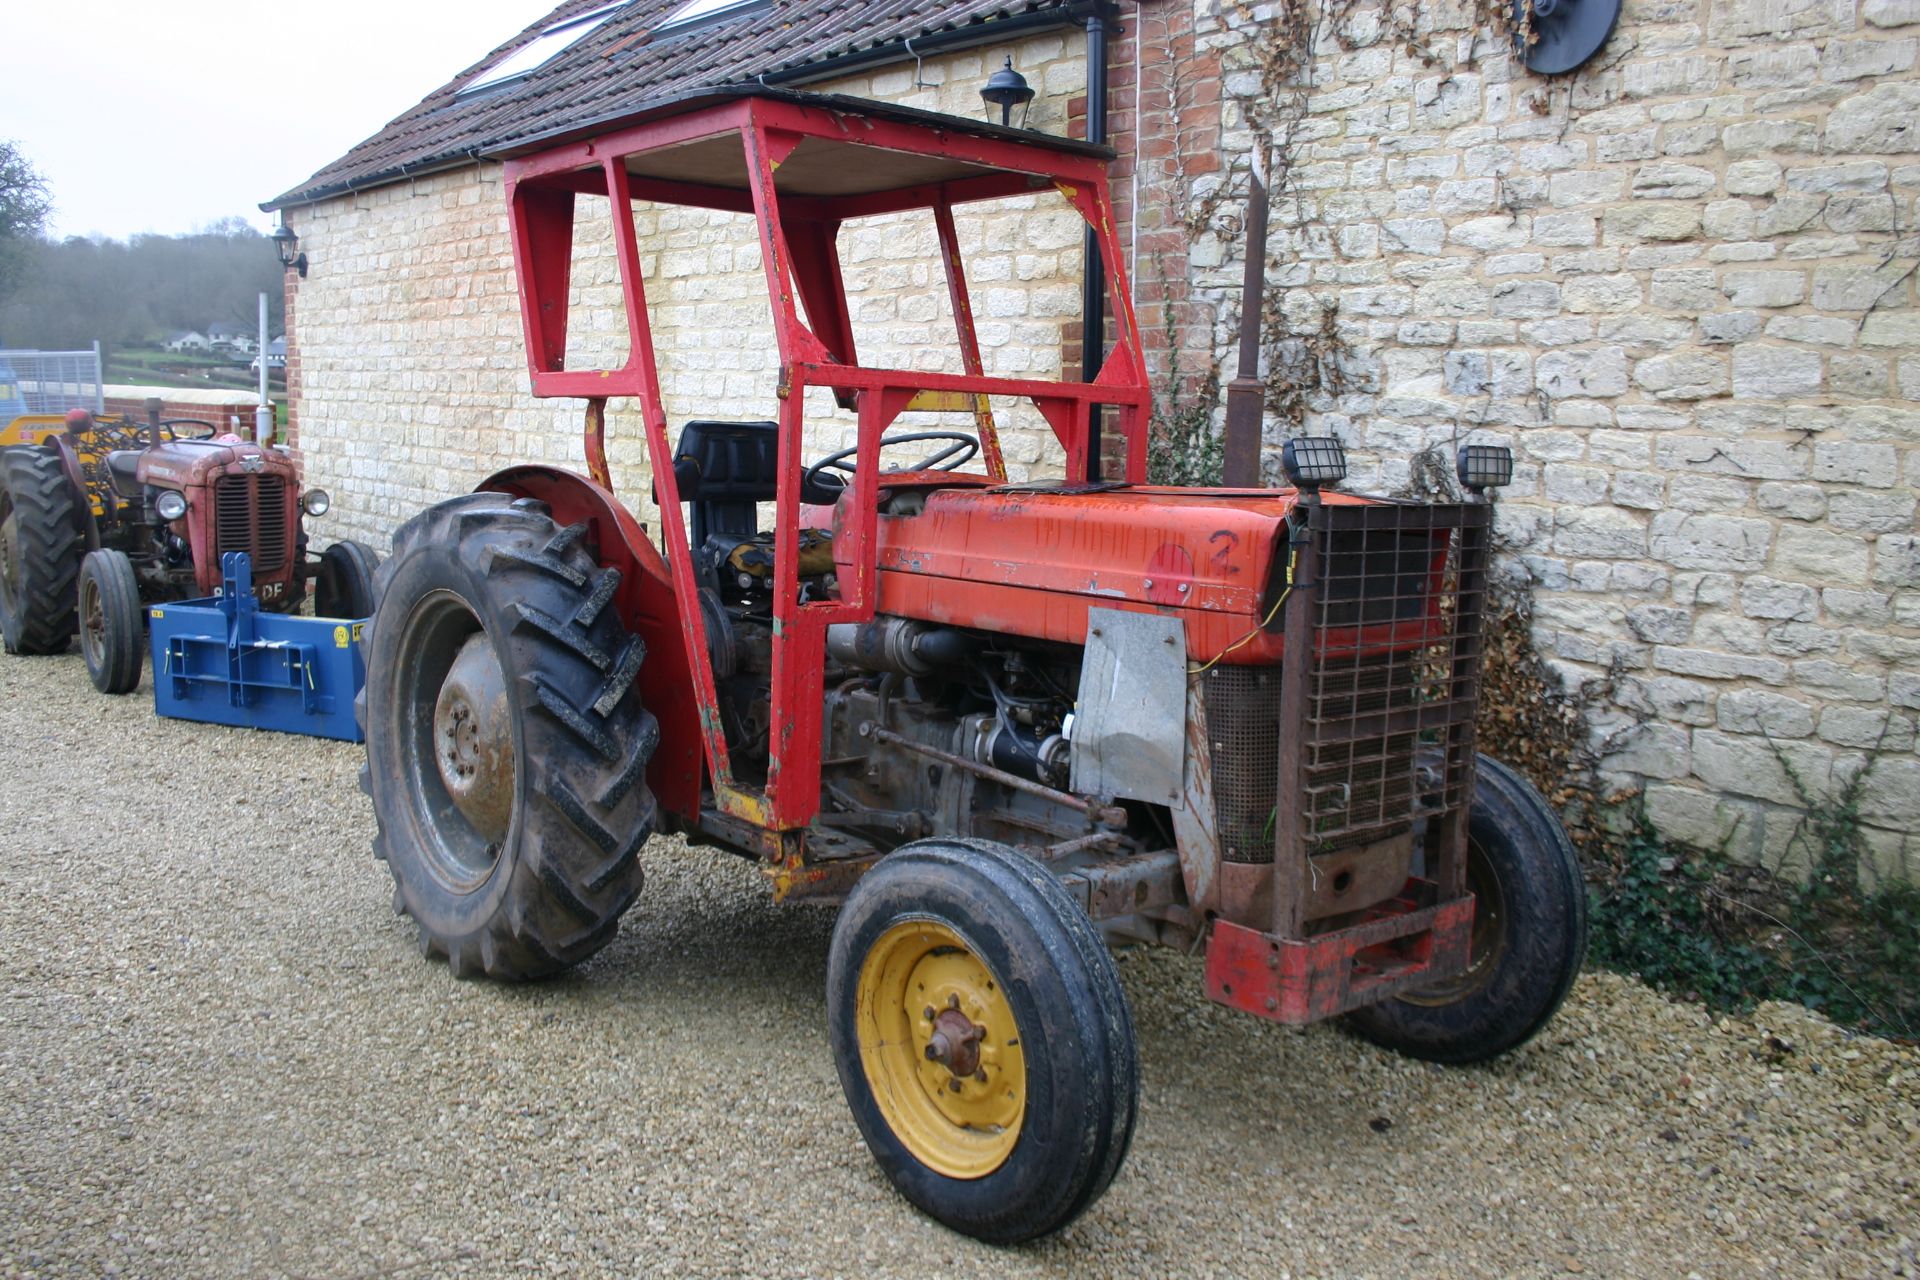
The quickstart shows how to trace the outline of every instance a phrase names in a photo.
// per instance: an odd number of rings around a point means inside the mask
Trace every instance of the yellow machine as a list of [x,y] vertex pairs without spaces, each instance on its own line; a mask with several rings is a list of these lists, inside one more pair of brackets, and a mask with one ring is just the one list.
[[[124,415],[116,418],[91,418],[86,430],[71,434],[76,457],[80,465],[94,516],[97,520],[107,514],[105,486],[104,457],[111,451],[143,448],[145,442],[131,418]],[[0,429],[0,447],[45,445],[52,437],[67,433],[67,420],[62,414],[30,414],[16,417]]]

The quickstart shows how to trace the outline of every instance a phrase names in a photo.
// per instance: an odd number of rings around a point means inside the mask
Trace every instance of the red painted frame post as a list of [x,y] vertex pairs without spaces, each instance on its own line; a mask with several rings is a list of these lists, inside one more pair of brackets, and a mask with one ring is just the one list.
[[[1149,389],[1101,159],[1034,144],[750,96],[559,146],[508,164],[509,211],[533,392],[536,396],[633,397],[640,401],[664,547],[686,649],[715,806],[731,816],[773,832],[803,829],[818,812],[826,627],[871,619],[876,601],[878,457],[882,434],[923,393],[972,401],[989,473],[1005,478],[987,396],[1030,398],[1061,440],[1071,476],[1084,470],[1092,407],[1114,406],[1128,440],[1127,477],[1144,482]],[[631,209],[634,198],[749,213],[756,217],[780,358],[770,762],[764,795],[735,780],[719,717],[715,683],[672,455]],[[1093,227],[1105,264],[1117,342],[1098,380],[1088,383],[989,377],[984,372],[952,216],[953,204],[1027,193],[1051,183]],[[858,366],[833,233],[844,219],[915,209],[933,210],[966,372],[955,375]],[[809,386],[825,386],[857,410],[858,465],[836,529],[836,558],[844,564],[838,599],[801,603],[799,573],[805,398]],[[569,258],[577,193],[606,194],[613,207],[617,259],[630,336],[629,360],[617,371],[564,369]],[[961,161],[984,172],[951,181],[848,197],[782,194],[776,180],[780,165],[810,139]],[[738,136],[745,156],[746,189],[628,173],[628,157],[728,135]],[[794,246],[814,257],[796,264]]]

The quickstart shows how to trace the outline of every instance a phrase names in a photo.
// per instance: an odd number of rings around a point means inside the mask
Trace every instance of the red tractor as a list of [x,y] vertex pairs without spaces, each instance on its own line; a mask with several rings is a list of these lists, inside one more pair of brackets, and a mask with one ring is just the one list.
[[[1100,147],[848,99],[750,88],[699,95],[507,155],[506,182],[534,394],[584,398],[588,476],[518,465],[407,522],[379,574],[362,713],[378,842],[422,943],[460,975],[537,979],[604,947],[640,889],[642,847],[661,830],[758,861],[781,901],[839,903],[826,995],[831,1050],[854,1118],[876,1158],[905,1197],[946,1224],[991,1242],[1024,1241],[1066,1225],[1103,1193],[1125,1157],[1136,1117],[1138,1067],[1128,1004],[1107,949],[1114,938],[1204,951],[1206,995],[1249,1014],[1292,1024],[1339,1016],[1376,1043],[1443,1063],[1487,1059],[1533,1036],[1567,994],[1585,949],[1584,889],[1566,834],[1536,791],[1474,748],[1494,488],[1511,477],[1506,450],[1476,446],[1459,460],[1469,500],[1431,504],[1344,495],[1337,441],[1293,440],[1286,490],[1175,489],[1145,483],[1149,388]],[[779,342],[769,422],[666,422],[631,205],[638,200],[752,214]],[[1091,383],[985,375],[953,215],[964,205],[1060,196],[1084,218],[1104,263],[1115,345]],[[858,361],[837,243],[846,224],[904,214],[931,217],[945,270],[962,372],[870,367]],[[566,368],[571,249],[583,195],[610,211],[631,356],[612,368]],[[659,511],[658,546],[610,490],[603,413],[610,395],[638,402]],[[1060,440],[1065,480],[1010,484],[989,396],[1029,403]],[[856,445],[808,461],[804,430],[835,405],[855,418]],[[895,429],[907,414],[963,414],[966,430]]]
[[295,464],[284,451],[220,432],[210,421],[160,418],[159,402],[152,401],[144,431],[124,420],[96,420],[82,409],[61,418],[16,419],[0,441],[0,550],[0,630],[8,653],[64,653],[77,630],[90,678],[101,692],[121,695],[138,687],[145,656],[147,605],[218,594],[225,552],[247,551],[255,568],[254,589],[262,608],[287,613],[301,608],[312,582],[315,610],[323,616],[359,618],[371,613],[374,554],[362,545],[342,540],[311,556],[302,517],[324,514],[331,499],[322,489],[301,490]]

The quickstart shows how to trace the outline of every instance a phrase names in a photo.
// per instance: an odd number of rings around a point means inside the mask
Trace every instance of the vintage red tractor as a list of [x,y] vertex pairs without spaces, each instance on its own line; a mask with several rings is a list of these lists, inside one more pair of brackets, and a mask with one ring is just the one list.
[[63,653],[77,629],[90,677],[102,693],[127,693],[139,685],[146,647],[146,605],[217,594],[224,552],[247,551],[255,567],[255,592],[263,609],[288,613],[301,607],[313,582],[316,612],[357,619],[371,613],[374,554],[360,544],[342,540],[311,556],[302,517],[324,514],[331,499],[322,489],[301,490],[295,464],[284,451],[225,434],[202,419],[161,419],[158,402],[151,402],[144,430],[123,419],[99,420],[78,409],[62,420],[22,419],[9,425],[0,454],[0,629],[8,653]]
[[[1107,948],[1114,937],[1203,951],[1210,998],[1288,1024],[1340,1016],[1372,1041],[1444,1063],[1484,1059],[1520,1045],[1550,1018],[1578,971],[1586,939],[1582,879],[1563,830],[1533,787],[1474,750],[1494,488],[1511,478],[1510,455],[1487,445],[1462,452],[1463,502],[1410,502],[1344,495],[1337,441],[1293,440],[1285,490],[1172,489],[1145,483],[1149,388],[1100,147],[848,99],[748,88],[698,96],[509,154],[506,181],[534,394],[584,398],[588,478],[548,466],[514,466],[407,522],[379,574],[362,711],[378,842],[421,943],[463,975],[532,979],[577,963],[605,945],[640,889],[642,847],[659,830],[758,860],[780,900],[841,902],[827,969],[830,1048],[858,1128],[896,1187],[932,1216],[987,1241],[1024,1241],[1064,1226],[1101,1195],[1125,1158],[1136,1116],[1138,1065],[1127,1001]],[[781,362],[765,422],[665,421],[632,202],[745,212],[755,218]],[[983,373],[954,210],[1040,193],[1082,214],[1104,264],[1115,343],[1093,382],[997,377]],[[905,213],[931,218],[947,278],[960,372],[870,367],[858,361],[837,243],[846,224]],[[612,368],[567,368],[570,257],[583,195],[601,197],[611,221],[632,355]],[[658,544],[611,492],[603,439],[607,397],[637,401],[659,508]],[[1066,479],[1009,484],[989,396],[1029,403],[1059,438]],[[804,431],[837,404],[857,419],[856,445],[808,462]],[[967,430],[894,429],[907,413],[963,414]]]

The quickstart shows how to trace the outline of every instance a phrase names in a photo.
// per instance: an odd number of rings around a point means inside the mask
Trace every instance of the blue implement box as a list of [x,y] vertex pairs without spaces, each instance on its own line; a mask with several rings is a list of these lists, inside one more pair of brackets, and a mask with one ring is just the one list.
[[221,595],[148,607],[156,711],[162,716],[362,742],[352,704],[364,684],[365,670],[358,640],[365,620],[302,617],[261,612],[252,588],[250,559],[244,552],[224,555]]

